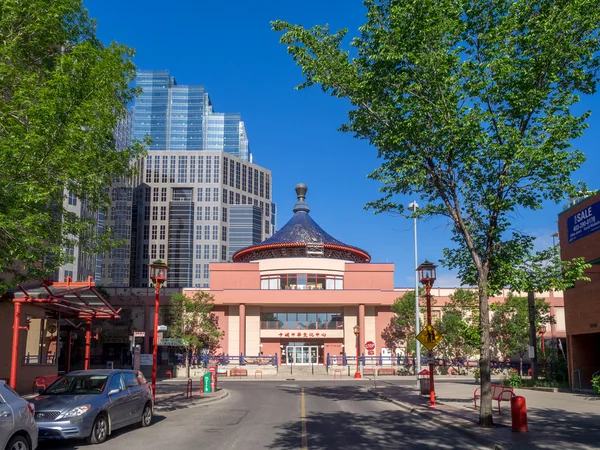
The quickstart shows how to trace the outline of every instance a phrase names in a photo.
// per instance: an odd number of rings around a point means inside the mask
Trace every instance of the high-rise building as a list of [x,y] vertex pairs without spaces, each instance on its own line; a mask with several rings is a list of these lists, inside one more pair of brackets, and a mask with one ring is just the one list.
[[213,150],[225,152],[249,161],[250,153],[244,124],[241,120],[239,113],[214,113],[209,96],[203,86],[180,86],[168,71],[137,71],[136,86],[142,88],[142,93],[137,97],[133,111],[132,137],[141,140],[148,135],[152,141],[148,150],[168,150],[173,151],[196,150]]
[[[132,138],[142,140],[147,136],[151,138],[148,156],[138,162],[138,177],[133,182],[134,188],[132,210],[131,255],[129,285],[143,287],[149,284],[149,263],[157,258],[166,261],[170,267],[168,282],[169,287],[209,287],[209,262],[229,261],[232,251],[260,242],[274,233],[276,222],[273,212],[271,172],[252,163],[246,129],[239,113],[219,113],[214,111],[210,98],[204,87],[179,85],[168,71],[137,71],[136,86],[142,88],[133,108]],[[234,225],[238,206],[252,209],[252,223]],[[232,224],[236,232],[231,234]]]
[[[84,281],[91,275],[99,286],[128,286],[129,279],[131,219],[132,211],[132,187],[131,180],[116,177],[108,188],[111,204],[106,212],[90,210],[87,205],[85,199],[79,199],[70,192],[66,191],[63,205],[66,210],[80,217],[94,218],[96,222],[96,230],[99,234],[110,229],[115,239],[122,243],[105,254],[93,254],[84,252],[77,244],[66,249],[73,258],[72,262],[62,265],[56,272],[53,278],[57,281],[64,281],[70,276],[73,281]],[[131,132],[130,127],[132,122],[128,111],[125,116],[118,124],[113,133],[114,142],[117,150],[125,150],[130,144]]]
[[[230,261],[231,229],[235,208],[252,207],[252,221],[247,225],[252,234],[252,239],[244,247],[263,240],[272,235],[275,221],[272,215],[272,187],[270,171],[223,151],[156,151],[150,151],[146,158],[138,162],[138,175],[134,183],[132,230],[132,261],[130,282],[132,286],[147,286],[149,282],[148,263],[156,259],[166,261],[170,267],[168,282],[169,287],[209,287],[209,262]],[[240,232],[241,227],[237,224],[236,232]]]

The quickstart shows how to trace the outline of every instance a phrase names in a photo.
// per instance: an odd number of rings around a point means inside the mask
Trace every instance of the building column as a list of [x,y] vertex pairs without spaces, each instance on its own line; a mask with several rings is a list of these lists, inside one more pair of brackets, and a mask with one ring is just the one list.
[[[550,327],[550,338],[553,339],[555,338],[556,334],[556,325],[554,322]],[[550,307],[550,315],[553,317],[555,317],[555,308],[552,304]]]
[[21,303],[17,301],[13,303],[14,307],[13,328],[12,348],[11,359],[10,373],[9,382],[9,386],[14,390],[16,389],[17,375],[17,366],[19,363],[19,333],[21,328],[20,324],[21,310]]
[[365,327],[365,304],[359,304],[358,311],[358,324],[360,328],[358,348],[359,353],[358,357],[364,352],[365,332],[366,332]]
[[72,331],[69,329],[67,332],[66,352],[65,359],[65,373],[69,373],[70,371],[71,360],[72,342]]
[[92,319],[88,318],[86,320],[85,342],[84,363],[84,370],[90,370],[90,362],[91,340],[91,331]]
[[246,314],[246,309],[245,304],[240,304],[239,307],[239,350],[241,354],[246,354]]

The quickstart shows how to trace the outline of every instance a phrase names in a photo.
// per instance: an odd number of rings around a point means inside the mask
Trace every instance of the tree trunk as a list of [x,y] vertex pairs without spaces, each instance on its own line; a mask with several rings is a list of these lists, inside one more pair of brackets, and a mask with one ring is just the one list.
[[481,407],[480,409],[479,425],[486,427],[493,427],[492,404],[491,377],[490,366],[491,352],[490,347],[489,312],[489,306],[487,286],[487,277],[484,279],[479,278],[479,293],[480,321],[481,335],[480,364]]
[[[528,294],[529,327],[529,340],[531,364],[532,376],[532,380],[535,381],[538,379],[537,350],[536,339],[536,321],[535,298],[534,292],[530,291]],[[532,354],[531,349],[534,349]]]
[[524,357],[520,356],[520,377],[523,377],[523,358]]

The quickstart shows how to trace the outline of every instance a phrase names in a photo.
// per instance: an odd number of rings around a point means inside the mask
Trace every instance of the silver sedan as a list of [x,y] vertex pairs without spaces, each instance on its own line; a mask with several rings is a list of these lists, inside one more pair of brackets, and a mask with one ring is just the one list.
[[38,429],[34,420],[34,408],[32,404],[23,399],[2,380],[0,380],[0,450],[36,450],[38,443]]
[[153,406],[151,387],[141,372],[129,370],[90,370],[72,372],[60,378],[39,395],[32,400],[35,406],[35,419],[39,428],[39,439],[56,439],[85,438],[91,443],[95,444],[104,442],[113,430],[136,423],[143,427],[149,426],[152,422]]

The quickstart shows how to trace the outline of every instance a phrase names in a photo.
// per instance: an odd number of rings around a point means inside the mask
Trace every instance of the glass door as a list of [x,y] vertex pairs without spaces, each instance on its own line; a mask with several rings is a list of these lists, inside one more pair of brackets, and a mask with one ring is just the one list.
[[313,364],[317,364],[318,362],[318,347],[315,346],[311,346],[310,349],[310,362]]

